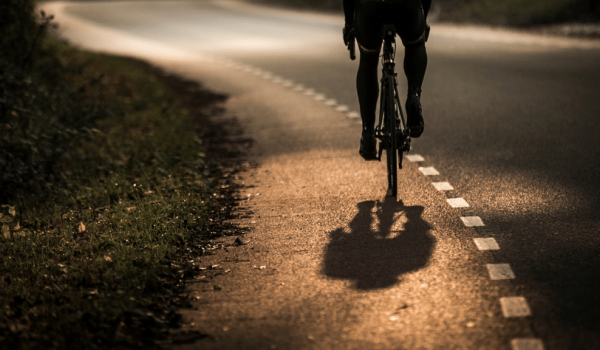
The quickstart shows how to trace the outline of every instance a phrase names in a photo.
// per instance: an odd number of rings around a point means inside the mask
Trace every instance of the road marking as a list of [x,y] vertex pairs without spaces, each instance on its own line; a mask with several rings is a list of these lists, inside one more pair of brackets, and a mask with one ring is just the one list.
[[423,162],[425,160],[421,155],[417,154],[412,154],[414,155],[406,155],[406,158],[411,162]]
[[360,114],[357,112],[351,112],[347,113],[347,115],[349,118],[355,119],[359,119],[360,118]]
[[349,110],[348,106],[344,105],[340,105],[336,107],[336,110],[339,112],[347,112]]
[[515,317],[525,317],[531,315],[531,311],[527,302],[524,297],[505,297],[500,299],[500,301],[503,313],[506,318]]
[[314,96],[314,99],[318,101],[322,101],[326,99],[326,96],[323,94],[319,93]]
[[450,191],[455,189],[447,182],[434,182],[433,185],[438,191]]
[[333,106],[337,105],[337,101],[334,99],[330,99],[325,101],[325,105],[334,107]]
[[491,279],[494,280],[515,279],[515,276],[509,264],[487,264],[487,268]]
[[447,199],[447,201],[450,205],[451,207],[456,208],[460,208],[469,207],[469,204],[462,198],[454,198],[450,199]]
[[439,175],[439,172],[433,167],[419,167],[419,170],[424,174],[422,175],[430,176],[434,176]]
[[[349,107],[345,105],[337,105],[337,100],[333,99],[328,99],[326,95],[321,93],[317,93],[314,89],[306,88],[301,84],[297,84],[295,85],[293,81],[263,70],[262,69],[239,63],[232,61],[222,61],[221,63],[227,67],[232,67],[238,70],[242,70],[260,77],[266,80],[269,80],[275,83],[281,84],[285,87],[290,88],[297,92],[304,92],[305,95],[311,96],[318,101],[323,101],[325,105],[335,108],[339,112],[348,112],[347,117],[354,119],[360,119],[360,114],[356,112],[349,112]],[[209,61],[208,57],[202,59]],[[418,157],[420,156],[416,155],[414,156]]]
[[474,242],[479,250],[499,250],[500,248],[498,244],[494,238],[476,238],[475,237]]
[[519,338],[511,340],[511,345],[513,350],[544,350],[544,346],[542,341],[540,339],[532,338]]
[[466,227],[474,227],[485,226],[485,225],[479,216],[469,216],[467,217],[461,217],[461,219]]

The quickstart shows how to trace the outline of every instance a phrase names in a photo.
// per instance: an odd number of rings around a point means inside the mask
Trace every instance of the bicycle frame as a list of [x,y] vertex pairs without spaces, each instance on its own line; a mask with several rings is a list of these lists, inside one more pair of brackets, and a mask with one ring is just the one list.
[[[402,170],[402,153],[410,151],[410,138],[402,110],[398,93],[398,86],[395,60],[396,30],[395,25],[387,24],[382,28],[383,44],[381,88],[379,103],[379,122],[375,129],[375,137],[379,139],[384,147],[379,147],[379,158],[380,162],[383,149],[394,149],[386,147],[394,143],[399,153],[398,166]],[[389,132],[386,131],[390,128],[395,129],[397,136],[395,142],[389,139]]]
[[375,136],[380,142],[378,157],[380,162],[384,148],[386,152],[388,171],[388,184],[393,196],[397,194],[397,168],[402,169],[402,154],[410,150],[410,138],[401,106],[397,86],[397,74],[395,71],[395,41],[396,31],[394,26],[385,24],[382,31],[383,41],[382,71],[380,99],[379,122],[375,129]]

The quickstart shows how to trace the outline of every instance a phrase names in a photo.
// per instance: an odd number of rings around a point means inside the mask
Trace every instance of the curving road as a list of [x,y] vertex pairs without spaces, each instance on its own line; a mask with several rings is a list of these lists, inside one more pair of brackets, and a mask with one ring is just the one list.
[[[429,62],[422,99],[426,125],[424,136],[414,141],[412,154],[424,157],[402,169],[398,199],[385,197],[383,164],[361,162],[357,154],[360,129],[352,111],[358,110],[353,84],[357,63],[350,61],[341,40],[342,17],[264,8],[231,1],[110,1],[96,2],[43,3],[50,13],[56,13],[62,36],[90,49],[143,57],[171,71],[193,78],[232,96],[226,106],[255,141],[250,157],[254,166],[243,175],[254,217],[250,219],[252,243],[208,258],[203,264],[217,264],[232,271],[194,289],[200,297],[197,311],[185,311],[192,328],[213,336],[184,348],[373,349],[600,349],[600,53],[600,43],[480,28],[434,25],[428,46]],[[451,190],[438,190],[431,183],[449,183]],[[424,175],[418,168],[435,170],[439,175]],[[468,227],[469,222],[485,226]]]

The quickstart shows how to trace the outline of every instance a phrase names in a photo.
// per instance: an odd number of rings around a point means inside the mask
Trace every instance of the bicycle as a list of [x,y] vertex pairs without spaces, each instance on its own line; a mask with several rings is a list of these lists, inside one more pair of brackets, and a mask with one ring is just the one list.
[[[406,127],[406,123],[399,99],[397,84],[397,74],[395,69],[396,30],[394,24],[384,24],[382,31],[383,46],[382,65],[382,73],[380,95],[379,121],[375,129],[375,137],[380,140],[377,160],[381,161],[382,154],[385,149],[386,153],[386,162],[388,182],[388,190],[391,196],[397,196],[397,175],[398,169],[402,169],[403,152],[409,153],[410,149],[410,130]],[[351,59],[355,59],[355,52],[354,40],[351,40],[348,46]]]

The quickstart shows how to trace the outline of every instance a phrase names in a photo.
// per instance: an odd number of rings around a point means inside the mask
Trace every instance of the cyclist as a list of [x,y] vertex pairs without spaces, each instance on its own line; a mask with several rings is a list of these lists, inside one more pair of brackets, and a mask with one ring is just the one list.
[[393,23],[405,47],[404,68],[408,83],[408,94],[405,107],[407,112],[407,125],[410,130],[410,137],[417,138],[423,133],[424,125],[420,101],[421,87],[424,77],[427,64],[427,57],[425,44],[429,31],[429,27],[426,22],[426,17],[431,5],[431,0],[343,0],[345,19],[345,27],[343,31],[344,42],[347,46],[356,37],[360,52],[360,59],[356,83],[362,121],[363,126],[359,153],[366,160],[376,159],[377,155],[374,127],[377,101],[379,94],[379,86],[377,72],[382,41],[380,34],[384,22]]

